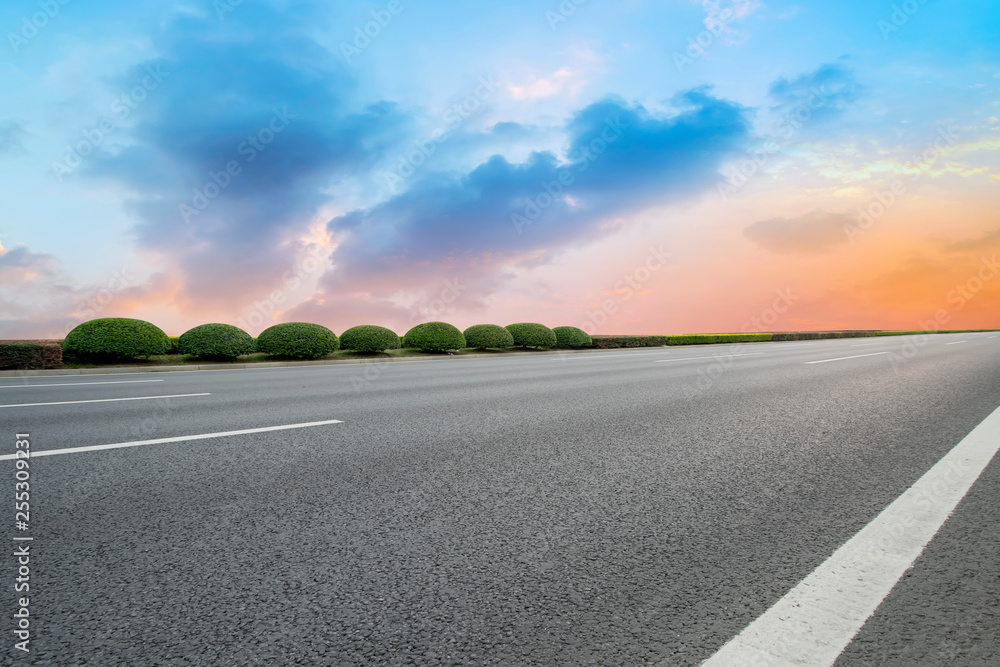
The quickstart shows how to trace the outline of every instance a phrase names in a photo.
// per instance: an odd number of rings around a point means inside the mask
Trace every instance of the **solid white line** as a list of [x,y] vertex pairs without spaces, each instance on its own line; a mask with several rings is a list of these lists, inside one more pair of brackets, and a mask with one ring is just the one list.
[[64,405],[73,404],[96,403],[126,401],[148,400],[187,397],[206,396],[210,396],[210,393],[195,393],[193,394],[171,395],[136,397],[105,399],[101,399],[74,401],[54,402],[19,404],[0,405],[0,408],[32,407],[39,406]]
[[834,664],[840,654],[925,548],[1000,448],[1000,411],[999,407],[912,486],[765,613],[705,662],[701,667],[729,667],[733,665],[750,665],[827,667]]
[[81,386],[86,385],[108,385],[115,384],[138,383],[143,383],[162,382],[165,380],[159,379],[154,380],[117,381],[103,382],[85,382],[41,384],[31,385],[32,384],[18,385],[8,385],[0,386],[0,389],[16,388],[45,387]]
[[760,352],[756,353],[726,354],[720,354],[709,356],[693,357],[657,360],[652,363],[658,363],[680,361],[690,360],[711,359],[719,359],[727,357],[738,357],[762,355],[766,353]]
[[967,343],[969,341],[967,340],[959,340],[961,341],[956,341],[945,343],[945,345],[951,345],[963,343]]
[[872,353],[829,359],[806,362],[804,363],[808,364],[814,364],[851,359],[888,354],[888,352],[879,352],[877,353]]
[[[249,434],[313,427],[332,424],[343,423],[339,420],[327,420],[323,421],[247,429],[232,431],[203,434],[110,444],[51,450],[31,450],[30,458],[112,449],[136,447],[150,445],[199,440]],[[0,460],[12,460],[16,456],[12,454],[0,456]]]

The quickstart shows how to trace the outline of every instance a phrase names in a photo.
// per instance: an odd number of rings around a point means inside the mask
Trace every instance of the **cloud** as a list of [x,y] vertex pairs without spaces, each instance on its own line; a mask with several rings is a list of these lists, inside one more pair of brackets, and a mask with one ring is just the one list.
[[675,97],[676,114],[662,117],[613,97],[590,105],[576,113],[564,126],[568,149],[563,159],[548,151],[534,152],[518,164],[496,154],[460,177],[433,173],[415,181],[409,189],[371,208],[354,211],[331,220],[328,231],[341,242],[333,259],[336,268],[322,282],[325,300],[336,299],[337,308],[345,308],[344,295],[368,302],[399,303],[400,293],[432,295],[449,278],[471,286],[455,299],[454,304],[477,308],[502,284],[506,271],[544,262],[559,250],[598,238],[605,232],[604,222],[655,203],[689,196],[715,183],[720,164],[744,148],[749,133],[746,109],[699,88]]
[[739,34],[731,25],[733,21],[745,19],[753,14],[764,5],[758,0],[702,0],[701,4],[706,12],[706,16],[703,22],[707,29],[714,32],[728,35],[731,39]]
[[27,134],[22,125],[15,121],[7,121],[0,123],[0,156],[16,156],[25,153],[23,142]]
[[[879,173],[886,173],[907,175],[915,179],[923,175],[928,175],[933,178],[949,175],[966,178],[988,174],[993,167],[989,165],[975,165],[958,159],[946,161],[943,166],[937,167],[938,162],[947,157],[983,153],[992,153],[1000,150],[1000,140],[992,137],[963,143],[957,143],[958,135],[950,128],[941,128],[930,136],[926,145],[918,148],[907,157],[882,159],[864,164],[855,168],[839,168],[841,165],[832,165],[824,170],[825,174],[849,182],[859,180],[866,180]],[[997,179],[998,175],[993,174],[990,179]]]
[[[124,91],[151,70],[161,73],[162,82],[137,107],[122,140],[91,157],[80,170],[85,177],[110,180],[130,192],[127,210],[136,220],[132,233],[140,251],[158,254],[172,278],[171,302],[188,317],[233,317],[272,292],[307,249],[309,228],[331,203],[330,191],[358,188],[405,143],[409,117],[391,103],[360,104],[357,83],[338,58],[307,38],[308,16],[291,19],[261,11],[229,13],[225,22],[184,15],[165,28],[154,45],[158,57],[138,64],[120,79]],[[449,306],[481,309],[516,269],[547,263],[559,251],[617,231],[605,224],[649,205],[691,195],[714,185],[720,164],[744,150],[749,136],[749,110],[698,88],[676,96],[671,114],[659,114],[612,97],[579,109],[562,127],[565,151],[531,150],[533,127],[501,122],[479,132],[488,143],[504,136],[518,138],[517,153],[478,158],[474,166],[437,172],[429,164],[404,182],[405,189],[375,204],[337,215],[327,227],[335,246],[333,269],[320,280],[318,293],[279,317],[323,320],[346,311],[399,318],[435,300],[449,280],[466,286]],[[552,85],[566,85],[573,78],[562,69],[550,78]],[[549,90],[540,84],[524,94],[544,94]]]
[[772,109],[775,113],[785,114],[806,108],[810,110],[809,123],[835,118],[856,103],[863,91],[863,87],[856,81],[853,71],[842,62],[824,64],[810,72],[802,74],[792,79],[780,78],[770,85],[769,94],[777,103]]
[[1000,244],[1000,228],[978,238],[952,243],[947,246],[947,250],[954,252],[980,252],[994,247]]
[[706,12],[706,17],[704,21],[706,28],[712,29],[721,24],[726,25],[733,20],[746,18],[754,13],[764,5],[758,0],[702,0],[701,4]]
[[845,226],[853,222],[851,216],[846,214],[815,211],[793,218],[778,217],[763,220],[753,223],[744,229],[744,235],[750,240],[764,249],[777,254],[801,254],[814,255],[828,252],[836,246],[847,242],[848,238],[844,231]]
[[155,276],[144,285],[138,285],[124,269],[111,271],[103,282],[80,285],[64,274],[60,262],[51,255],[35,252],[24,246],[5,249],[0,245],[0,338],[8,339],[29,338],[61,338],[83,321],[99,317],[130,316],[152,297],[162,296],[155,291],[162,279]]
[[208,309],[228,308],[267,293],[305,250],[300,240],[327,197],[323,191],[333,182],[370,167],[384,152],[401,123],[396,108],[387,102],[363,106],[354,102],[356,83],[344,70],[341,60],[309,39],[297,21],[309,21],[300,13],[297,20],[259,8],[231,13],[221,25],[214,17],[179,17],[159,38],[157,59],[141,63],[121,79],[124,88],[149,71],[158,72],[162,81],[141,104],[127,146],[103,153],[85,165],[85,175],[114,180],[133,193],[127,208],[138,220],[133,232],[140,248],[160,253],[182,278],[178,301]]
[[9,250],[0,245],[0,285],[5,290],[15,287],[19,288],[31,282],[49,280],[53,275],[57,262],[55,258],[50,255],[34,252],[25,246],[17,246]]
[[563,67],[550,75],[522,85],[509,85],[508,90],[515,99],[520,100],[539,99],[553,96],[561,93],[568,87],[573,93],[578,92],[580,88],[586,84],[586,80],[581,78],[582,73],[567,67]]
[[[654,116],[641,106],[630,106],[614,98],[587,106],[568,122],[565,129],[569,140],[568,160],[561,160],[549,151],[532,153],[523,163],[513,163],[497,154],[457,179],[432,173],[409,190],[369,210],[355,211],[331,221],[331,234],[348,233],[351,238],[337,256],[363,257],[365,265],[375,259],[404,258],[415,261],[453,257],[474,257],[486,252],[520,254],[541,249],[551,249],[589,235],[602,217],[640,208],[654,200],[710,185],[722,160],[739,149],[748,132],[743,108],[700,91],[691,91],[675,100],[683,107],[678,115],[666,119]],[[513,216],[528,220],[519,234]]]

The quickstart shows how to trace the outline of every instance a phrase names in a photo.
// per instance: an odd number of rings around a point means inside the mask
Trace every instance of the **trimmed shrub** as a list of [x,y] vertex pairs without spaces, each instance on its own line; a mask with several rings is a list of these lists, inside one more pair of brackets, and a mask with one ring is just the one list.
[[726,343],[756,342],[772,340],[772,333],[741,333],[739,334],[693,334],[666,336],[660,335],[632,336],[594,336],[593,341],[593,347],[601,349],[647,347]]
[[656,335],[640,336],[593,336],[593,347],[602,349],[656,346],[755,342],[772,341],[812,340],[819,339],[863,337],[884,334],[880,332],[861,330],[851,330],[849,331],[757,333],[712,334],[692,334],[665,336]]
[[197,326],[187,331],[179,337],[178,348],[180,354],[188,355],[201,358],[231,360],[243,355],[253,353],[256,348],[253,338],[247,333],[236,326],[220,323],[211,323]]
[[584,331],[578,328],[570,326],[562,326],[552,329],[556,336],[557,345],[562,348],[589,348],[593,346],[592,338]]
[[753,342],[769,341],[772,340],[772,334],[768,333],[742,333],[740,334],[690,334],[684,335],[668,336],[668,345],[682,345],[705,344],[730,343]]
[[778,340],[782,341],[793,340],[808,340],[838,338],[846,338],[865,337],[877,335],[877,332],[866,330],[844,330],[842,331],[810,332],[782,332],[772,334],[772,340]]
[[631,348],[640,347],[658,347],[667,345],[670,337],[659,335],[631,336],[621,336],[603,335],[593,337],[593,347],[600,349]]
[[467,347],[481,349],[506,349],[514,346],[514,339],[510,332],[502,326],[491,324],[482,324],[469,327],[463,332]]
[[0,369],[33,369],[58,368],[62,366],[62,349],[58,342],[40,341],[16,341],[18,342],[0,343]]
[[516,346],[538,348],[548,348],[555,347],[557,343],[556,335],[553,330],[541,324],[535,323],[516,323],[505,327],[512,335]]
[[168,337],[170,343],[170,347],[166,353],[167,354],[171,354],[173,355],[180,354],[179,347],[179,337],[175,336]]
[[444,322],[430,322],[415,326],[407,332],[404,338],[403,346],[409,348],[415,348],[425,351],[437,351],[442,352],[446,351],[459,350],[466,347],[466,340],[461,331],[452,325]]
[[330,329],[318,324],[298,322],[276,324],[263,331],[257,338],[257,351],[276,356],[310,359],[320,358],[338,350],[340,346],[340,340]]
[[394,332],[384,327],[372,325],[360,325],[351,328],[341,334],[340,341],[340,349],[362,352],[381,352],[391,349],[400,349],[401,345],[400,337]]
[[147,358],[152,355],[165,354],[170,348],[170,341],[163,331],[151,323],[137,319],[123,318],[101,318],[82,323],[75,328],[66,336],[62,346],[63,352],[83,358],[105,359],[114,360]]

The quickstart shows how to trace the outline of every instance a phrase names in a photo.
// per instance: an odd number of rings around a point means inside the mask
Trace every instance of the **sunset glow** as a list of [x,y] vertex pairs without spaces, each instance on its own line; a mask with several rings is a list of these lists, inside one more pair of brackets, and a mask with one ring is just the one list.
[[458,326],[529,321],[582,327],[592,334],[695,333],[764,330],[1000,328],[1000,92],[1000,6],[993,2],[927,3],[704,1],[648,2],[253,2],[104,2],[5,2],[0,119],[0,338],[60,338],[83,320],[115,316],[149,319],[173,336],[204,322],[234,323],[254,335],[277,321],[315,321],[339,332],[357,324],[379,324],[401,333],[419,322],[442,319]]

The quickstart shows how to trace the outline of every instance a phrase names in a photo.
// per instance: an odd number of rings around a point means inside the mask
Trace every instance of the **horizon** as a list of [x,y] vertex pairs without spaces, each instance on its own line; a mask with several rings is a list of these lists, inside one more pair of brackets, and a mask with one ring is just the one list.
[[0,219],[0,339],[58,339],[89,318],[126,317],[147,320],[174,335],[208,321],[238,325],[254,336],[279,321],[313,321],[339,333],[364,323],[403,333],[418,322],[441,320],[459,326],[533,321],[605,335],[860,330],[982,330],[1000,327],[997,251],[1000,247],[1000,56],[994,44],[1000,9],[995,3],[828,3],[697,0],[608,6],[576,0],[470,8],[452,0],[425,7],[407,0],[355,3],[229,0],[145,3],[34,1],[0,7],[3,31],[0,148],[4,209]]

